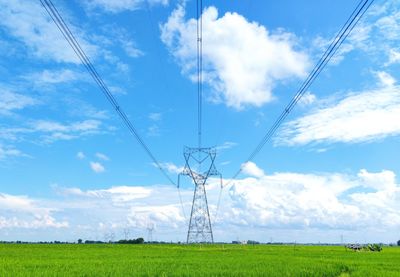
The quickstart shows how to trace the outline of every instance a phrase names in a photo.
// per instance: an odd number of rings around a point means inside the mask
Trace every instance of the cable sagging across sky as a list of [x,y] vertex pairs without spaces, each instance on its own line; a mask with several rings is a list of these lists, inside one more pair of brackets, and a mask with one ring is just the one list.
[[202,102],[203,82],[203,75],[202,77],[203,72],[202,49],[203,45],[202,44],[202,31],[203,27],[202,16],[203,5],[202,0],[196,0],[196,7],[197,23],[196,27],[197,31],[197,83],[198,105],[198,147],[201,148],[202,146]]
[[[374,0],[361,0],[353,11],[350,16],[332,41],[329,46],[314,67],[289,103],[275,121],[271,128],[267,132],[237,172],[233,176],[230,180],[234,180],[243,170],[243,165],[252,160],[261,150],[264,146],[274,135],[283,122],[312,84],[337,51],[348,36],[371,5]],[[229,181],[225,186],[229,184]]]
[[41,4],[54,22],[62,34],[85,67],[101,90],[116,112],[130,132],[135,138],[142,147],[153,162],[154,164],[173,185],[177,185],[175,183],[167,173],[158,161],[154,155],[138,133],[136,129],[123,110],[120,105],[112,94],[107,86],[80,45],[66,23],[61,16],[57,9],[53,4],[51,0],[40,0]]

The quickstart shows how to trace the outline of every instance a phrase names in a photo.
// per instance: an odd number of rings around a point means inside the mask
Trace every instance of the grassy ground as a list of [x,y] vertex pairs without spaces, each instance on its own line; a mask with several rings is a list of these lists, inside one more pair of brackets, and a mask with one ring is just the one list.
[[321,246],[306,246],[238,245],[143,245],[34,245],[0,244],[0,276],[170,276],[400,276],[400,247],[385,247],[381,253],[371,252],[355,252],[347,250],[343,247]]

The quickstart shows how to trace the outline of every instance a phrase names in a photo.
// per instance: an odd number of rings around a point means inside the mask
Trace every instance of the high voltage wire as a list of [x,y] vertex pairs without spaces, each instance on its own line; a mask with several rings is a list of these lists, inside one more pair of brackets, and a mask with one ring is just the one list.
[[[260,152],[263,147],[272,137],[294,107],[311,85],[345,40],[374,1],[375,0],[361,0],[351,14],[345,23],[339,31],[306,79],[302,84],[292,99],[268,131],[248,158],[242,165],[252,160]],[[243,167],[242,166],[224,186],[228,186],[242,171]],[[220,205],[222,192],[221,191],[218,197],[218,202],[216,210],[216,218],[217,216]]]
[[197,81],[198,103],[198,147],[201,148],[202,146],[202,104],[203,78],[202,74],[203,68],[202,70],[203,65],[202,56],[202,37],[203,21],[202,17],[203,5],[202,0],[196,0],[196,7],[197,25],[196,24],[197,31]]
[[[342,44],[368,9],[370,7],[374,0],[361,0],[353,11],[350,16],[335,37],[306,79],[302,84],[292,99],[279,116],[253,151],[242,165],[254,159],[255,156],[260,152],[263,147],[272,137],[291,111],[311,85]],[[242,172],[244,166],[241,166],[239,170],[235,173],[229,182],[225,186],[229,184],[233,180]]]
[[[371,5],[375,0],[361,0],[317,63],[306,79],[302,84],[292,99],[246,160],[244,164],[252,160],[262,149],[266,143],[270,140],[286,118],[326,65],[331,59]],[[56,8],[53,4],[51,0],[39,0],[60,31],[71,47],[83,64],[124,123],[131,133],[142,147],[157,167],[162,173],[172,184],[176,185],[158,161],[140,136],[132,123],[128,118],[123,110],[102,79],[85,53]],[[200,14],[203,8],[202,0],[197,0],[197,71],[198,113],[198,144],[200,149],[202,144],[202,91],[203,87],[202,64],[202,17]],[[230,180],[234,180],[242,171],[242,166],[233,176]],[[218,202],[217,213],[218,211],[221,194],[220,193]]]
[[174,181],[170,177],[155,157],[141,137],[138,133],[134,126],[127,116],[98,73],[88,57],[81,47],[66,23],[65,22],[56,8],[53,4],[51,0],[40,0],[42,5],[56,25],[73,50],[91,75],[101,90],[131,133],[142,147],[151,159],[155,165],[168,180],[170,182],[174,185],[176,185]]

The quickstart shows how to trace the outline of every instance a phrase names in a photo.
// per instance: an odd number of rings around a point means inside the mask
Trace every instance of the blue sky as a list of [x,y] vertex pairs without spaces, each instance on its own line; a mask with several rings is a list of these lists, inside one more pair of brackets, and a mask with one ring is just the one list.
[[[217,166],[226,181],[242,166],[244,172],[223,191],[221,209],[215,218],[219,189],[216,180],[210,180],[208,190],[216,240],[253,239],[264,241],[339,242],[341,234],[349,242],[377,241],[392,242],[400,237],[400,189],[397,176],[400,170],[398,159],[400,124],[400,89],[398,85],[400,62],[400,2],[377,0],[274,137],[251,163],[243,163],[293,95],[359,1],[203,1],[204,114],[203,145],[218,147]],[[185,215],[181,209],[176,188],[168,183],[124,126],[38,1],[6,1],[0,0],[0,177],[0,240],[85,239],[103,239],[111,234],[120,239],[125,228],[133,236],[146,236],[148,225],[155,225],[153,239],[184,241],[193,186],[187,184],[182,189]],[[183,146],[195,146],[197,125],[195,1],[141,0],[112,1],[88,0],[84,1],[54,1],[93,63],[151,150],[174,180],[184,163]]]

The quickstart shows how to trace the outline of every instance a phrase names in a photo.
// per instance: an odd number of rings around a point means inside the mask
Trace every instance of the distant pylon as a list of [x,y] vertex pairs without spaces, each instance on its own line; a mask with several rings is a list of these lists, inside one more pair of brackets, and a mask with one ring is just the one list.
[[153,223],[149,223],[147,226],[148,235],[147,240],[148,242],[152,242],[153,241],[153,237],[152,234],[154,229],[154,225]]
[[[205,188],[207,180],[210,176],[219,176],[222,183],[222,175],[216,170],[214,162],[216,157],[216,152],[215,148],[195,148],[185,147],[184,151],[184,155],[186,163],[183,170],[178,177],[178,186],[180,186],[181,176],[185,175],[191,178],[195,186],[190,219],[188,228],[187,239],[187,243],[212,243],[214,242],[210,216],[207,199],[206,190]],[[202,172],[200,168],[205,167],[207,170]]]

